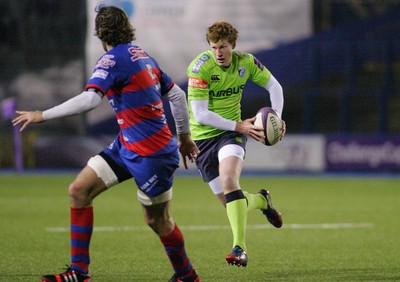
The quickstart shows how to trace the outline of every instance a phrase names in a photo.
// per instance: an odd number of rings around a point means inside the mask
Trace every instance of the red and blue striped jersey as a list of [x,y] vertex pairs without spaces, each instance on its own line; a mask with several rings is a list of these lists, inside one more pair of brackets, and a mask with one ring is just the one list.
[[86,88],[96,88],[106,95],[111,106],[115,112],[117,121],[120,128],[119,138],[121,142],[125,147],[129,151],[142,156],[168,154],[178,149],[177,144],[169,128],[164,111],[162,96],[166,94],[174,84],[171,78],[161,70],[156,60],[148,55],[144,50],[137,46],[130,43],[128,44],[119,44],[102,56],[98,61],[92,76],[87,83]]

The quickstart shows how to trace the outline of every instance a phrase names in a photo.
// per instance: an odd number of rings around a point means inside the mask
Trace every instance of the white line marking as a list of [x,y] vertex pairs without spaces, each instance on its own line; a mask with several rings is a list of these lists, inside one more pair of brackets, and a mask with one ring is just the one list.
[[[320,224],[284,224],[281,229],[340,229],[363,228],[372,228],[376,226],[372,223],[324,223]],[[95,226],[93,231],[100,232],[130,231],[148,231],[150,230],[148,226]],[[230,230],[230,225],[190,225],[188,226],[179,226],[181,230],[201,231],[222,230]],[[248,225],[247,228],[248,230],[273,229],[274,227],[268,224],[256,224],[254,225]],[[45,231],[52,232],[68,232],[71,230],[66,227],[48,227]]]

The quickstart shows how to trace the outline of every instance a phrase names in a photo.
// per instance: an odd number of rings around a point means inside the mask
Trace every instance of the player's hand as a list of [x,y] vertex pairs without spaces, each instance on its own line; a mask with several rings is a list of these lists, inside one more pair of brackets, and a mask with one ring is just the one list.
[[257,141],[260,142],[265,138],[264,132],[262,127],[254,126],[254,122],[256,118],[255,116],[253,117],[245,120],[241,122],[237,122],[236,125],[235,131],[239,132],[240,133],[248,135]]
[[14,119],[12,121],[13,126],[16,126],[22,124],[20,131],[23,131],[29,124],[34,123],[39,123],[44,121],[42,111],[16,111],[17,112],[15,113],[19,115]]
[[186,157],[187,158],[193,163],[196,157],[200,152],[200,151],[195,143],[191,138],[189,133],[185,133],[187,134],[178,134],[179,151],[182,157],[185,168],[186,169],[188,169],[187,161]]

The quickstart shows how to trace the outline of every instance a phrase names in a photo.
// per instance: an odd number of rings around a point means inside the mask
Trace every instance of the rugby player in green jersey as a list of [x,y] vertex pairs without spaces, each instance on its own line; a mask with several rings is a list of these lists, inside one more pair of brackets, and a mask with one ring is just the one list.
[[[273,208],[268,190],[262,189],[256,194],[251,194],[241,189],[240,184],[240,179],[245,153],[246,140],[249,136],[260,142],[264,136],[262,128],[254,126],[255,117],[241,121],[241,102],[244,86],[249,79],[265,89],[266,94],[270,96],[271,106],[281,117],[284,103],[282,87],[266,67],[262,64],[251,54],[234,50],[238,36],[236,28],[226,21],[221,20],[209,27],[206,34],[206,38],[211,48],[197,56],[188,67],[188,96],[190,115],[190,124],[191,134],[201,152],[196,156],[196,164],[204,181],[208,183],[213,192],[226,208],[227,214],[233,234],[233,250],[225,257],[228,264],[243,266],[247,265],[246,243],[245,239],[247,215],[249,210],[260,209],[272,225],[278,228],[282,227],[282,218],[279,212]],[[287,127],[283,121],[283,132],[280,139],[284,136]]]

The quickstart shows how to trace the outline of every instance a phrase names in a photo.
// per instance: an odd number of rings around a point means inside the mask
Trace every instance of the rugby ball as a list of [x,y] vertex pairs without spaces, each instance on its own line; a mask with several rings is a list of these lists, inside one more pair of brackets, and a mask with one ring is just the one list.
[[270,107],[264,107],[259,109],[256,115],[256,119],[255,120],[254,125],[264,128],[264,133],[265,137],[261,143],[265,144],[267,146],[271,146],[277,143],[282,133],[283,127],[282,122],[278,114]]

